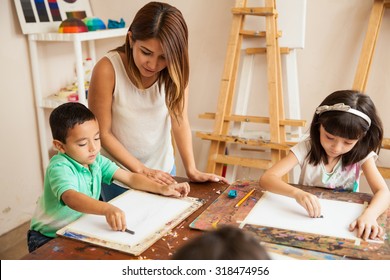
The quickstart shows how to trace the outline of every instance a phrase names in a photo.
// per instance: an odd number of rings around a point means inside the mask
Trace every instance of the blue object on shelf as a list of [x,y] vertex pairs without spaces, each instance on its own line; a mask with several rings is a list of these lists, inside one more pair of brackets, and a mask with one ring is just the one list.
[[88,31],[91,31],[102,30],[106,29],[106,25],[104,23],[100,18],[96,17],[87,17],[83,19],[83,21],[86,25],[88,29]]
[[237,191],[235,190],[230,190],[228,194],[229,199],[230,198],[233,198],[237,197]]
[[108,29],[123,28],[125,27],[125,22],[122,17],[119,22],[114,20],[109,19],[108,22],[108,26],[107,24]]

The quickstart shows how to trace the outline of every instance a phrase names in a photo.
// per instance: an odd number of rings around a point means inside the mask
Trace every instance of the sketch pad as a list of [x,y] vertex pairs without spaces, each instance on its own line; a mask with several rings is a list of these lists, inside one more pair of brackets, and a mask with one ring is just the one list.
[[57,231],[57,234],[63,236],[129,253],[138,256],[182,221],[203,205],[203,201],[196,198],[189,197],[178,199],[149,193],[132,189],[119,196],[109,202],[121,209],[126,213],[127,228],[135,232],[134,236],[126,232],[113,231],[106,221],[105,216],[85,214],[80,218],[67,226]]
[[349,224],[359,217],[366,207],[365,205],[356,203],[331,200],[324,199],[320,199],[322,218],[309,218],[305,209],[301,206],[292,198],[268,192],[265,192],[262,197],[244,220],[243,224],[250,224],[291,230],[348,239],[356,240],[356,232],[351,232],[348,230]]

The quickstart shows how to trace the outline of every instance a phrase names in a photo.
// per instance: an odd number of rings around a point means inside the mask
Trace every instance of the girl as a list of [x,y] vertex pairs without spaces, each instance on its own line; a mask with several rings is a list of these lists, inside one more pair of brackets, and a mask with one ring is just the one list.
[[377,219],[390,205],[390,193],[385,181],[377,169],[375,161],[380,150],[383,136],[383,129],[381,121],[377,114],[375,106],[369,96],[355,91],[345,90],[333,92],[317,108],[311,124],[309,138],[293,147],[288,155],[264,173],[259,182],[260,186],[267,190],[294,198],[308,213],[310,217],[319,217],[321,213],[319,199],[314,195],[292,186],[282,181],[281,177],[286,174],[298,164],[301,168],[301,174],[298,183],[302,185],[314,186],[351,191],[358,191],[360,174],[364,173],[374,195],[369,206],[348,228],[352,231],[357,229],[357,236],[366,239],[383,238],[384,230],[377,224]]
[[[186,23],[180,11],[169,4],[157,2],[150,2],[139,10],[129,28],[125,43],[116,49],[110,52],[95,65],[90,83],[88,100],[89,106],[99,121],[102,145],[108,156],[123,167],[135,173],[140,173],[161,184],[171,184],[175,182],[172,176],[175,175],[174,151],[171,137],[172,133],[186,171],[187,177],[194,182],[219,181],[227,183],[226,179],[217,175],[200,172],[195,165],[192,143],[192,137],[187,114],[189,68],[188,51],[188,32]],[[117,188],[117,193],[108,194],[104,185],[102,195],[106,201],[123,191]],[[116,189],[111,185],[109,189]]]

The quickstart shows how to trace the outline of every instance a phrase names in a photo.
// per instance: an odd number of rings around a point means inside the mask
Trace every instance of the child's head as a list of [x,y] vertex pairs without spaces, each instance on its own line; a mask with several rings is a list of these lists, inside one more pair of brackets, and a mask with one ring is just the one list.
[[182,247],[174,254],[173,259],[176,260],[268,260],[270,257],[265,250],[254,237],[240,229],[235,227],[226,226],[214,231],[208,232],[194,239]]
[[66,154],[81,164],[86,165],[93,163],[97,154],[100,150],[100,140],[98,123],[93,113],[84,105],[80,103],[74,103],[70,102],[61,105],[54,109],[50,116],[49,121],[53,138],[53,145],[61,152]]
[[327,154],[321,144],[321,136],[325,140],[334,136],[346,139],[345,143],[345,147],[352,146],[342,157],[344,166],[361,161],[370,151],[375,151],[379,153],[383,136],[383,130],[382,123],[378,115],[374,104],[369,96],[359,92],[351,90],[344,90],[334,92],[325,98],[323,102],[317,108],[312,121],[310,129],[311,150],[308,156],[310,163],[317,164],[321,162],[328,163]]

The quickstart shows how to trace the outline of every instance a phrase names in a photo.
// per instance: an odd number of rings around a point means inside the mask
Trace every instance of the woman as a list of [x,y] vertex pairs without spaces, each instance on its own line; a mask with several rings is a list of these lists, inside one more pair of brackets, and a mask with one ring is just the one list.
[[[157,2],[150,2],[139,10],[129,28],[125,43],[121,46],[110,52],[97,63],[94,68],[89,89],[89,107],[97,117],[99,122],[102,145],[112,159],[130,171],[143,174],[155,181],[162,184],[174,184],[175,166],[171,130],[184,165],[187,176],[192,182],[219,181],[227,183],[225,178],[212,174],[200,172],[196,167],[193,153],[191,132],[187,114],[189,68],[188,53],[188,32],[186,23],[180,11],[169,4]],[[105,197],[106,189],[103,186],[103,199],[109,199],[116,195]]]

